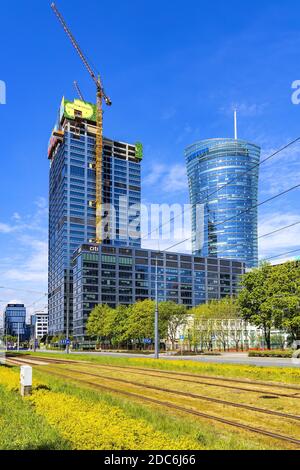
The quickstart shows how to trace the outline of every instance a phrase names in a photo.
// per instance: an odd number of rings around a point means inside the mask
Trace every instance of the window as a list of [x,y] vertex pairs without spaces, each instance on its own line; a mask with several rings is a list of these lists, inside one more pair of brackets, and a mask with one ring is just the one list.
[[102,255],[102,262],[104,263],[108,263],[115,264],[116,262],[116,256],[104,255]]
[[85,172],[84,168],[82,168],[75,166],[72,165],[70,168],[71,174],[73,176],[78,176],[83,177],[85,176]]

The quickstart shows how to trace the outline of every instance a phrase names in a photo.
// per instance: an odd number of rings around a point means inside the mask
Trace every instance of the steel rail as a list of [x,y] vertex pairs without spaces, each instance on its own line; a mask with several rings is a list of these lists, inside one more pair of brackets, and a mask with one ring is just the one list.
[[[135,393],[112,388],[101,384],[96,384],[82,379],[74,378],[72,379],[95,388],[104,390],[111,393],[115,393],[134,398],[151,403],[175,410],[195,416],[222,423],[227,425],[245,430],[251,432],[294,444],[300,447],[300,440],[292,437],[275,433],[262,429],[240,423],[216,416],[190,409],[177,405],[148,397],[142,396]],[[47,371],[48,374],[70,380],[70,376],[56,372],[51,371]]]

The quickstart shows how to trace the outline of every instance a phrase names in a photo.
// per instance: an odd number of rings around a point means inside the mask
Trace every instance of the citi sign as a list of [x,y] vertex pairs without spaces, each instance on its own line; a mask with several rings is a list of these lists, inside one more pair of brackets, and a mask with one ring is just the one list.
[[90,252],[99,252],[99,247],[97,246],[90,246],[89,249]]
[[6,103],[6,85],[4,81],[0,80],[0,105],[5,105]]

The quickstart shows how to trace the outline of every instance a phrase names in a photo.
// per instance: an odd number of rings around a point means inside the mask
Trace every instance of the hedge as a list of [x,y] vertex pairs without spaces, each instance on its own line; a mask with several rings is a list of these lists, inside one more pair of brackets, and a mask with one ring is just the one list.
[[269,350],[267,351],[250,351],[249,353],[249,357],[269,357],[288,358],[292,358],[293,352],[292,350]]

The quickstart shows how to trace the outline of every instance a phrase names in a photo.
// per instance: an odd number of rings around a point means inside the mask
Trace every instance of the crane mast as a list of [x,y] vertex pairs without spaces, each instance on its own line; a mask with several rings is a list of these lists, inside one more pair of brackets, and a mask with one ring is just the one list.
[[[103,99],[109,107],[112,103],[110,98],[106,95],[102,85],[101,79],[93,70],[81,49],[78,43],[74,37],[61,14],[54,3],[52,3],[51,7],[57,17],[75,49],[95,84],[97,92],[96,97],[97,118],[96,125],[95,172],[96,170],[96,198],[95,202],[96,214],[96,243],[101,244],[103,240],[102,229],[102,209],[103,203],[102,198],[103,190],[103,109]],[[76,82],[76,88],[79,88]],[[80,90],[78,95],[81,95]]]
[[75,80],[73,83],[76,90],[80,99],[83,101],[85,101],[82,93],[79,86],[77,81]]

